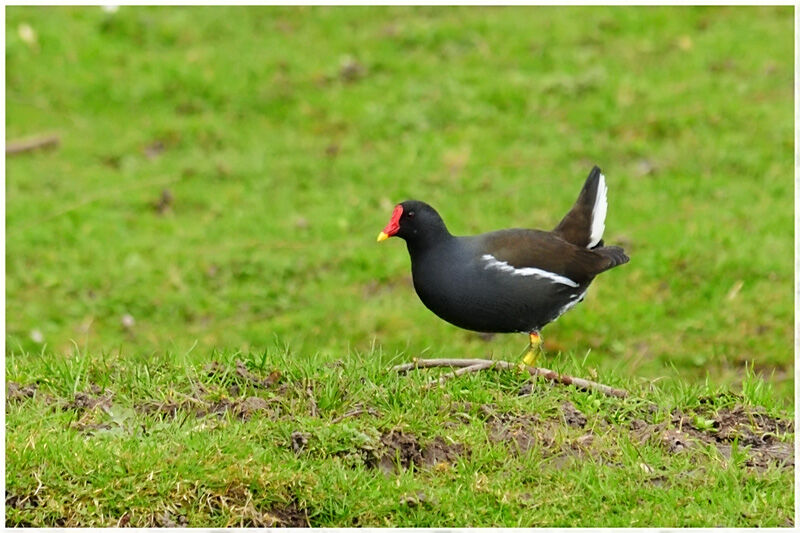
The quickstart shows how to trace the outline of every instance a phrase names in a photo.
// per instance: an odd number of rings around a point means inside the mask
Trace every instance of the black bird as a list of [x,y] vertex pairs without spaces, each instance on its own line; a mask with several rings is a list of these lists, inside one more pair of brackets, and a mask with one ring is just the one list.
[[540,330],[584,299],[587,290],[595,275],[630,261],[619,246],[604,246],[602,239],[607,209],[607,187],[601,170],[595,166],[591,171],[573,207],[552,231],[514,228],[471,236],[453,236],[436,210],[424,202],[409,199],[395,206],[390,222],[378,236],[378,243],[394,235],[405,240],[411,260],[413,284],[423,304],[441,318],[459,327],[473,331],[499,333],[522,332],[530,335],[530,344],[523,361],[531,366],[535,360],[535,350],[541,346]]

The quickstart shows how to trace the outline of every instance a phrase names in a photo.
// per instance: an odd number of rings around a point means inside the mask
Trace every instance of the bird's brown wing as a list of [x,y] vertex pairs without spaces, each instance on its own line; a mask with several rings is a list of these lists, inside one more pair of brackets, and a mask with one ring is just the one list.
[[536,268],[571,279],[575,282],[581,284],[590,280],[599,273],[614,266],[612,260],[592,250],[572,244],[549,232],[525,229],[507,229],[483,235],[485,252],[491,255],[498,261],[504,262],[515,269]]

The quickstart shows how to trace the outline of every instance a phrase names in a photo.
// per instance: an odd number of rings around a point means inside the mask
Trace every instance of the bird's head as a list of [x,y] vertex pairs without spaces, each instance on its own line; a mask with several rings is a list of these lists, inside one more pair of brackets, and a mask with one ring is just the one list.
[[423,202],[414,200],[407,200],[395,206],[390,221],[378,236],[377,241],[380,242],[394,236],[402,238],[408,242],[414,241],[441,233],[449,234],[440,216],[433,207]]

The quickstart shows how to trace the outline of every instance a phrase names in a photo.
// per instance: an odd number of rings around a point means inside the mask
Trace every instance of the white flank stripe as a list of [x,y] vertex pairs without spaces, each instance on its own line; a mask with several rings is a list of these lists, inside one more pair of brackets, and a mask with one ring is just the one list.
[[578,284],[566,277],[534,267],[515,268],[504,261],[500,261],[490,254],[486,254],[481,257],[486,263],[485,269],[493,268],[510,274],[516,276],[536,276],[548,279],[554,282],[578,288]]
[[591,248],[597,244],[602,238],[604,232],[607,209],[607,188],[604,175],[600,174],[596,197],[592,212],[592,218],[590,234],[590,241],[587,247]]

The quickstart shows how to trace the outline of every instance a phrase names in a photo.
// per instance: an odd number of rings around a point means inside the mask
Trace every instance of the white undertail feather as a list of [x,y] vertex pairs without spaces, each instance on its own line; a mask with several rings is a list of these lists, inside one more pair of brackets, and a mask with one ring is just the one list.
[[557,316],[552,320],[556,319],[568,311],[573,307],[583,300],[585,296],[587,291],[585,290],[579,294],[575,294],[570,297],[570,301],[559,309]]
[[597,190],[597,194],[592,212],[592,218],[590,232],[590,241],[587,247],[592,249],[602,239],[605,226],[605,221],[607,210],[607,188],[604,175],[600,174]]
[[516,268],[504,261],[500,261],[490,254],[485,254],[481,257],[486,263],[484,269],[496,269],[514,276],[535,276],[546,279],[552,282],[574,287],[578,287],[578,283],[564,276],[537,268],[533,267]]

